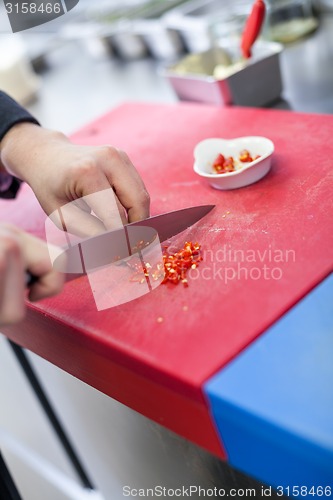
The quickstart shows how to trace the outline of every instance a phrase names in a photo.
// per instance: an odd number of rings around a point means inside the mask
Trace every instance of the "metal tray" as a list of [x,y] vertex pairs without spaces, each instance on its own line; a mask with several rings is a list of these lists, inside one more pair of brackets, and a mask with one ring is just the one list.
[[[231,69],[229,75],[223,78],[217,78],[210,74],[179,73],[179,65],[175,64],[162,69],[162,73],[169,81],[180,100],[193,101],[223,106],[232,104],[243,106],[264,106],[276,100],[280,97],[283,88],[279,60],[282,45],[278,43],[259,41],[254,45],[253,55],[249,60]],[[198,54],[203,63],[203,67],[211,66],[208,59],[213,59],[215,49],[208,49],[208,51]],[[235,52],[235,47],[230,48]]]

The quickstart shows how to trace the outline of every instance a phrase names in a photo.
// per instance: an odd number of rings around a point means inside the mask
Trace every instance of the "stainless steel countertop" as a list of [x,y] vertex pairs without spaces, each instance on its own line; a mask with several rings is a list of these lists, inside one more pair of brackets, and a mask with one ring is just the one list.
[[[161,63],[148,58],[130,62],[123,62],[103,54],[93,54],[91,45],[87,51],[87,41],[68,41],[52,51],[48,58],[50,67],[41,76],[41,86],[37,100],[28,107],[45,126],[69,133],[111,108],[125,101],[169,102],[177,102],[177,98],[166,80],[157,72]],[[316,32],[307,38],[286,47],[281,57],[281,66],[284,84],[283,100],[272,107],[285,108],[303,112],[333,113],[333,14],[324,14],[321,19],[320,26]]]

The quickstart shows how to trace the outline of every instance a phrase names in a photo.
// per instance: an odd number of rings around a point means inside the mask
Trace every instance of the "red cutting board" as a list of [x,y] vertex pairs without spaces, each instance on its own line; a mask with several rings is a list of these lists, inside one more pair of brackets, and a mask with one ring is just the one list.
[[[151,293],[132,302],[100,312],[96,311],[86,277],[68,284],[60,296],[31,307],[25,325],[6,330],[7,335],[88,383],[216,453],[224,456],[208,416],[201,386],[208,378],[238,354],[332,271],[333,230],[332,226],[333,116],[301,114],[287,111],[241,108],[221,108],[192,104],[163,105],[155,104],[125,104],[85,127],[71,137],[78,144],[112,144],[125,150],[139,170],[151,195],[153,214],[200,204],[215,204],[216,208],[199,223],[175,238],[173,246],[182,246],[186,240],[199,241],[206,257],[199,270],[202,274],[189,281],[189,287],[162,285]],[[234,138],[245,135],[261,135],[270,138],[275,144],[272,169],[266,177],[254,185],[231,191],[218,191],[211,188],[193,172],[193,149],[197,142],[208,137]],[[0,202],[1,219],[9,220],[41,235],[43,216],[30,190],[26,187],[15,202]],[[225,282],[226,267],[236,270],[239,263],[242,269],[238,278]],[[280,269],[272,275],[264,272],[263,265]]]

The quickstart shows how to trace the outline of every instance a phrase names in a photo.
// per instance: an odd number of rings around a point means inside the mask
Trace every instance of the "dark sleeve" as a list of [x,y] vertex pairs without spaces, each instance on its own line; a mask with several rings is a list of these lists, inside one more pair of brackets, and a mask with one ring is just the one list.
[[[39,125],[38,121],[26,110],[4,92],[0,91],[0,142],[11,127],[19,123],[26,122],[30,122]],[[20,186],[21,181],[12,176],[12,181],[10,185],[6,190],[2,191],[0,181],[0,197],[5,198],[13,198],[15,197]]]

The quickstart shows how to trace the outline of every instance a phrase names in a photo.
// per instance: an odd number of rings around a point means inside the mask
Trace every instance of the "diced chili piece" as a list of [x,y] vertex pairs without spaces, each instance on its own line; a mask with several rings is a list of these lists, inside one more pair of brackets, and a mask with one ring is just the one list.
[[239,160],[242,162],[251,162],[253,161],[251,156],[248,150],[245,149],[241,151],[239,155]]

